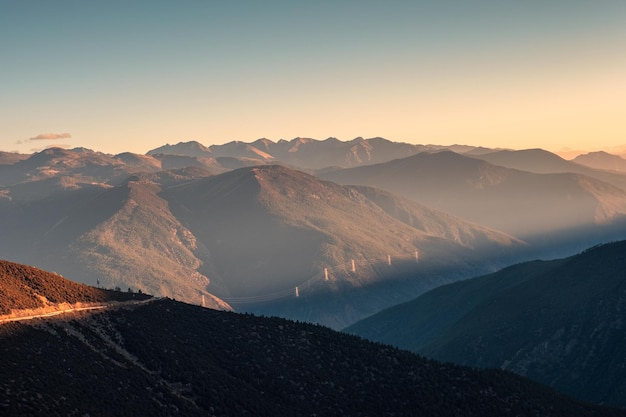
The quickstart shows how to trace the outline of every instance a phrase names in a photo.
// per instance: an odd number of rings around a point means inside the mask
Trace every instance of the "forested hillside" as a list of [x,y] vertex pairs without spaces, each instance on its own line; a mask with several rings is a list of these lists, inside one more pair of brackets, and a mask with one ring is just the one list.
[[572,257],[551,261],[537,261],[515,265],[493,274],[464,281],[437,288],[408,303],[389,309],[351,326],[347,331],[375,340],[393,344],[441,360],[479,367],[503,368],[529,377],[580,398],[592,401],[626,407],[626,328],[624,324],[626,307],[626,240],[592,248]]

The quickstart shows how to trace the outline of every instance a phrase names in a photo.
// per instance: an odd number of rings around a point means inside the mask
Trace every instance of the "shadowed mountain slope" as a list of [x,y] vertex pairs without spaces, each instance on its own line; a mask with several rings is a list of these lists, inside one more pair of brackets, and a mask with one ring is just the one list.
[[12,416],[63,415],[241,416],[310,415],[339,416],[393,415],[402,416],[509,416],[530,415],[553,416],[625,416],[626,412],[581,403],[511,373],[494,370],[480,371],[424,359],[405,351],[372,343],[322,327],[274,318],[263,318],[205,309],[164,299],[122,309],[109,309],[96,313],[76,313],[57,318],[0,324],[0,405],[2,412]]
[[3,168],[4,168],[3,165],[11,165],[24,159],[27,159],[29,155],[16,153],[12,152],[8,152],[0,151],[0,173]]
[[137,176],[116,187],[89,190],[83,189],[64,195],[56,195],[39,201],[26,204],[13,202],[0,207],[0,227],[5,235],[14,238],[0,242],[0,250],[4,257],[57,271],[80,282],[112,288],[117,286],[159,295],[166,295],[200,304],[204,298],[206,305],[218,308],[229,308],[226,304],[206,291],[209,279],[196,271],[201,262],[195,255],[195,238],[169,211],[167,203],[158,197],[161,187],[157,181],[168,183],[187,180],[186,171]]
[[626,159],[618,155],[611,154],[606,152],[601,151],[599,152],[591,152],[586,154],[580,155],[573,159],[573,162],[592,168],[597,169],[626,172]]
[[408,303],[389,309],[351,326],[347,331],[375,340],[392,344],[442,360],[481,367],[501,367],[531,378],[578,397],[591,401],[626,407],[626,328],[623,321],[626,316],[626,240],[593,248],[573,257],[546,262],[538,261],[516,265],[493,274],[437,288]]
[[[203,273],[211,278],[212,292],[230,300],[285,291],[294,293],[296,286],[314,291],[333,292],[340,289],[365,287],[400,274],[404,268],[416,268],[415,253],[419,253],[420,261],[431,266],[454,268],[458,271],[509,259],[524,246],[522,242],[503,233],[481,227],[424,207],[382,191],[366,188],[340,186],[281,166],[265,166],[241,169],[166,190],[160,195],[168,201],[172,211],[208,251],[211,260],[205,258]],[[321,275],[325,268],[333,268],[343,264],[340,270],[334,269],[326,281]],[[356,260],[361,265],[358,271],[351,271],[350,260]],[[399,262],[396,270],[387,266],[389,258]],[[386,296],[375,304],[383,303]]]
[[130,282],[133,287],[140,288],[145,292],[176,297],[200,304],[203,295],[214,308],[229,308],[226,304],[206,291],[209,279],[196,271],[202,262],[194,252],[198,250],[195,238],[170,212],[167,203],[157,195],[161,188],[158,184],[138,178],[133,178],[115,191],[124,191],[122,203],[119,209],[109,218],[82,234],[68,245],[67,261],[79,271],[82,265],[85,269],[82,275],[100,279],[104,283]]
[[502,150],[474,155],[472,157],[483,160],[492,164],[514,169],[543,174],[571,172],[572,173],[583,173],[592,172],[585,167],[566,160],[555,154],[542,149],[527,149],[523,150]]
[[[574,173],[581,174],[604,181],[620,188],[626,191],[626,175],[615,172],[606,172],[609,168],[604,168],[583,163],[579,163],[580,159],[577,158],[571,161],[566,160],[557,155],[542,149],[529,149],[516,151],[505,150],[478,155],[471,155],[477,158],[488,162],[492,164],[515,169],[544,174],[557,173]],[[614,157],[618,159],[612,159],[612,164],[621,159],[626,167],[626,161],[618,156]],[[601,161],[605,161],[604,156]]]
[[216,158],[197,156],[187,156],[163,154],[159,154],[152,156],[161,162],[161,166],[163,170],[181,169],[193,167],[204,169],[214,174],[222,173],[229,170],[217,161]]
[[[115,186],[82,187],[35,201],[9,200],[0,205],[0,231],[14,239],[0,242],[0,250],[4,257],[50,269],[92,285],[117,286],[175,298],[198,304],[204,301],[217,308],[228,307],[210,294],[216,294],[237,303],[236,307],[314,321],[341,327],[400,301],[406,301],[435,286],[475,274],[491,271],[517,259],[525,245],[511,236],[466,222],[379,190],[340,186],[279,165],[241,169],[214,176],[198,167],[138,174]],[[333,298],[332,307],[312,300],[294,307],[267,310],[265,302],[301,295],[340,293],[359,287],[364,291],[341,300]],[[408,273],[420,271],[418,280]],[[402,285],[387,285],[391,282],[403,281]],[[384,287],[369,288],[382,282]],[[349,265],[354,259],[359,268]]]
[[411,157],[380,164],[328,172],[320,176],[344,184],[358,184],[374,186],[402,195],[424,204],[528,240],[541,240],[546,235],[603,224],[623,219],[626,214],[626,192],[615,186],[581,174],[538,174],[496,166],[484,161],[445,151],[437,153],[421,153]]

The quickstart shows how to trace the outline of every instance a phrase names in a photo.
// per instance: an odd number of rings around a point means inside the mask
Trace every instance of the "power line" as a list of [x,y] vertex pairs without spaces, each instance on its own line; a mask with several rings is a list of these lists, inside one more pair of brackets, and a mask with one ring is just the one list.
[[[220,297],[229,304],[248,304],[272,301],[288,298],[300,297],[303,289],[308,289],[318,282],[329,282],[331,276],[335,276],[339,274],[348,275],[351,273],[357,273],[358,267],[380,264],[392,265],[392,258],[389,254],[380,258],[352,260],[344,263],[326,267],[321,271],[315,274],[309,278],[292,287],[270,293],[259,295],[236,297]],[[399,260],[412,260],[419,261],[419,253],[415,250],[414,255],[410,256],[393,258]],[[337,281],[337,278],[332,281]]]

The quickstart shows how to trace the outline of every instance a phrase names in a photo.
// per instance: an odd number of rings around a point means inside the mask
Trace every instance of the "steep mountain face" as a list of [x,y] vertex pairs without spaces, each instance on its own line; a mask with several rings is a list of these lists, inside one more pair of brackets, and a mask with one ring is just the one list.
[[344,184],[360,184],[378,187],[404,196],[424,204],[537,243],[547,235],[610,223],[623,219],[626,214],[626,191],[591,177],[571,173],[551,174],[538,174],[496,166],[484,161],[445,151],[437,153],[421,153],[412,157],[392,161],[382,164],[326,172],[320,177]]
[[580,155],[573,159],[573,161],[579,164],[596,169],[607,170],[622,172],[626,172],[626,160],[620,156],[601,151],[599,152],[592,152]]
[[116,192],[125,191],[123,203],[113,215],[71,242],[67,249],[67,256],[64,262],[70,262],[77,270],[83,266],[85,276],[99,279],[105,284],[131,281],[134,287],[140,288],[145,292],[176,297],[200,304],[203,298],[216,308],[229,308],[226,304],[205,291],[210,279],[197,271],[202,262],[194,253],[200,250],[192,233],[182,225],[171,213],[166,202],[157,196],[161,188],[153,182],[129,181]]
[[593,248],[573,257],[547,262],[538,261],[516,265],[493,274],[437,288],[408,303],[382,312],[351,327],[346,331],[378,341],[389,343],[441,360],[481,367],[500,367],[531,378],[577,397],[596,402],[626,407],[626,329],[624,322],[626,311],[626,240]]
[[196,141],[191,141],[187,142],[180,142],[174,145],[167,144],[149,151],[148,150],[147,155],[155,156],[160,155],[174,155],[194,157],[212,157],[214,156],[211,150],[203,145]]
[[[2,412],[12,416],[50,415],[83,416],[88,415],[229,416],[251,415],[264,416],[287,415],[364,416],[368,415],[507,416],[530,415],[553,416],[625,416],[626,412],[582,403],[508,372],[493,370],[482,371],[428,360],[409,353],[317,326],[274,318],[264,318],[200,308],[165,299],[145,303],[106,307],[96,312],[77,312],[55,317],[0,324],[0,405]],[[51,300],[66,283],[55,284],[52,279],[38,294]],[[19,280],[8,280],[0,286],[9,294],[18,294]],[[11,264],[17,274],[24,275],[25,267]]]
[[0,204],[0,231],[13,239],[0,242],[0,252],[4,257],[54,270],[88,284],[132,289],[222,308],[229,307],[211,294],[226,298],[237,309],[319,322],[339,328],[398,302],[406,301],[435,286],[503,266],[517,259],[525,245],[511,236],[472,224],[381,191],[368,188],[340,186],[279,165],[240,169],[215,176],[198,167],[139,174],[115,186],[103,184],[67,190],[36,201],[12,199]]
[[3,234],[13,239],[0,241],[0,250],[4,257],[57,271],[80,282],[112,288],[119,287],[178,298],[200,304],[204,298],[205,305],[217,308],[228,308],[227,304],[205,291],[209,279],[196,271],[201,262],[196,256],[195,238],[169,211],[167,203],[158,197],[161,186],[157,181],[168,183],[187,180],[187,170],[150,175],[146,178],[135,177],[116,187],[84,189],[28,203],[10,202],[0,207],[0,228]]
[[[271,301],[275,293],[276,298],[293,297],[320,292],[325,293],[371,286],[416,268],[416,252],[422,265],[459,270],[475,268],[487,259],[496,263],[510,258],[525,245],[515,238],[426,208],[379,190],[355,187],[344,187],[280,166],[264,166],[241,169],[166,190],[160,195],[168,201],[173,213],[193,234],[210,255],[199,270],[212,279],[210,288],[212,292],[233,302],[257,301],[265,296]],[[357,310],[353,315],[362,316],[360,303],[356,298],[326,310],[338,323],[324,323],[336,326],[349,319],[345,312],[346,307]],[[368,310],[390,302],[389,295],[384,295],[378,300],[366,302]],[[422,291],[434,283],[425,281],[404,295]],[[320,316],[311,315],[305,318],[319,322]],[[351,264],[352,260],[359,264],[358,272]],[[453,278],[449,275],[441,278],[444,282]],[[408,290],[399,287],[395,291],[400,293]],[[323,310],[309,306],[307,310]]]

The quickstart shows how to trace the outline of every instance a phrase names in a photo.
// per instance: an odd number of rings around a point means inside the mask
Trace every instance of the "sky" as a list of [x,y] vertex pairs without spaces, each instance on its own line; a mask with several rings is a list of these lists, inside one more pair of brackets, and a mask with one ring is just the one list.
[[238,140],[248,142],[264,137],[275,141],[298,137],[351,139],[377,136],[400,142],[443,145],[464,144],[489,147],[599,150],[626,147],[626,0],[520,0],[362,1],[342,0],[297,1],[27,0],[0,0],[0,150],[32,153],[51,146],[84,147],[107,153],[144,152],[168,143],[195,140],[207,146]]

